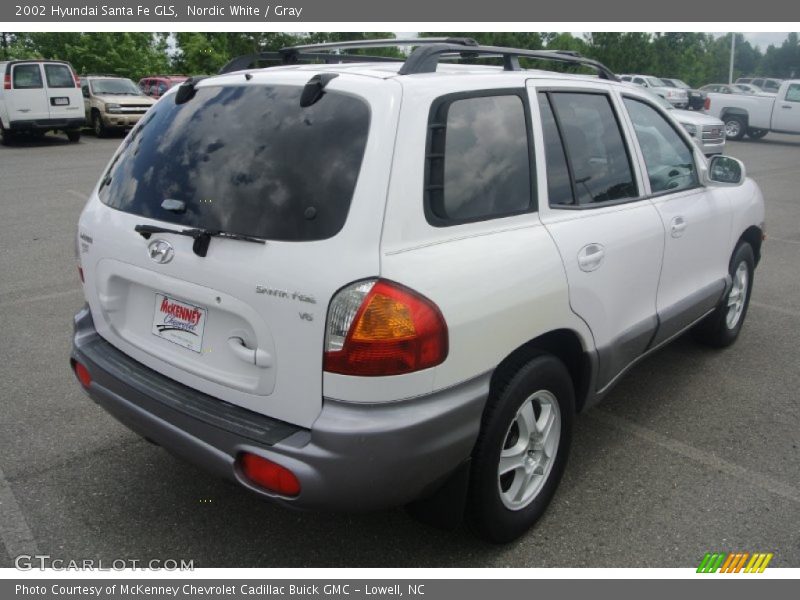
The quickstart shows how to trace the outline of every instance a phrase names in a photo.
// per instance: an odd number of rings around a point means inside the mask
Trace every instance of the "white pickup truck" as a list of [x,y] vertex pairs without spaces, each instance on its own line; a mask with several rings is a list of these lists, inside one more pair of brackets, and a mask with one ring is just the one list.
[[740,140],[745,134],[754,139],[760,139],[770,131],[779,133],[800,134],[800,80],[790,80],[782,82],[776,96],[709,93],[705,112],[724,121],[727,139]]

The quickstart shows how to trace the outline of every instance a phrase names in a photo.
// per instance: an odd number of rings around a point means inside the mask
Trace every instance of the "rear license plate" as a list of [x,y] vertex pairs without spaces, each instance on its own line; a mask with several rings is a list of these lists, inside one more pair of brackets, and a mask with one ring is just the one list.
[[51,99],[52,105],[57,106],[64,106],[69,105],[69,98],[67,97],[54,97]]
[[160,293],[155,293],[155,308],[152,329],[153,334],[199,354],[202,350],[202,342],[207,310],[201,307],[177,300]]

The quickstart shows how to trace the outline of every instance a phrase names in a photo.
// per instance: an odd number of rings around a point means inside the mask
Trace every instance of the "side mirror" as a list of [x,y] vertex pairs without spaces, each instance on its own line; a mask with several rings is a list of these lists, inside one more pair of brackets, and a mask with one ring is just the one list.
[[707,181],[710,185],[721,186],[739,186],[744,182],[746,175],[744,163],[732,157],[721,155],[715,155],[709,162],[707,174]]
[[88,89],[84,88],[82,91],[82,93],[83,97],[87,98],[91,97],[90,96]]

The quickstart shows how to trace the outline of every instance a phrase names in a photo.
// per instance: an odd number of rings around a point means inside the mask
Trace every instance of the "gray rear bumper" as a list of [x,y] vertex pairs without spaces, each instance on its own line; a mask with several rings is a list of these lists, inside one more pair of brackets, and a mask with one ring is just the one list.
[[[93,379],[88,394],[107,411],[131,429],[185,459],[284,504],[304,508],[348,511],[367,510],[403,505],[433,490],[469,456],[476,440],[489,385],[489,374],[440,392],[411,400],[380,404],[345,403],[326,399],[319,417],[310,430],[278,421],[205,395],[154,372],[116,349],[98,335],[87,307],[76,315],[72,359],[86,366]],[[237,469],[236,458],[243,451],[253,452],[292,470],[301,482],[301,493],[295,498],[280,497],[248,483]]]

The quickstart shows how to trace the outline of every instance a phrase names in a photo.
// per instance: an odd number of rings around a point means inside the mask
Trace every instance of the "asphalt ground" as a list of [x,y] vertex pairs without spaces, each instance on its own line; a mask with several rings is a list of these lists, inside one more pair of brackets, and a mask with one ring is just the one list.
[[421,525],[399,510],[361,515],[300,513],[277,507],[177,459],[127,430],[88,399],[75,381],[68,364],[72,315],[83,305],[74,256],[74,231],[84,201],[120,139],[85,138],[76,146],[57,136],[0,150],[0,512],[0,566],[11,566],[14,555],[40,553],[67,560],[192,559],[196,567],[384,566],[695,567],[706,551],[773,552],[771,567],[800,566],[800,352],[800,137],[770,135],[760,141],[729,142],[728,153],[741,158],[766,195],[768,233],[746,323],[737,344],[723,351],[709,350],[684,337],[636,366],[603,404],[579,416],[568,470],[547,513],[531,531],[512,545],[494,546],[478,541],[466,529],[448,533]]

